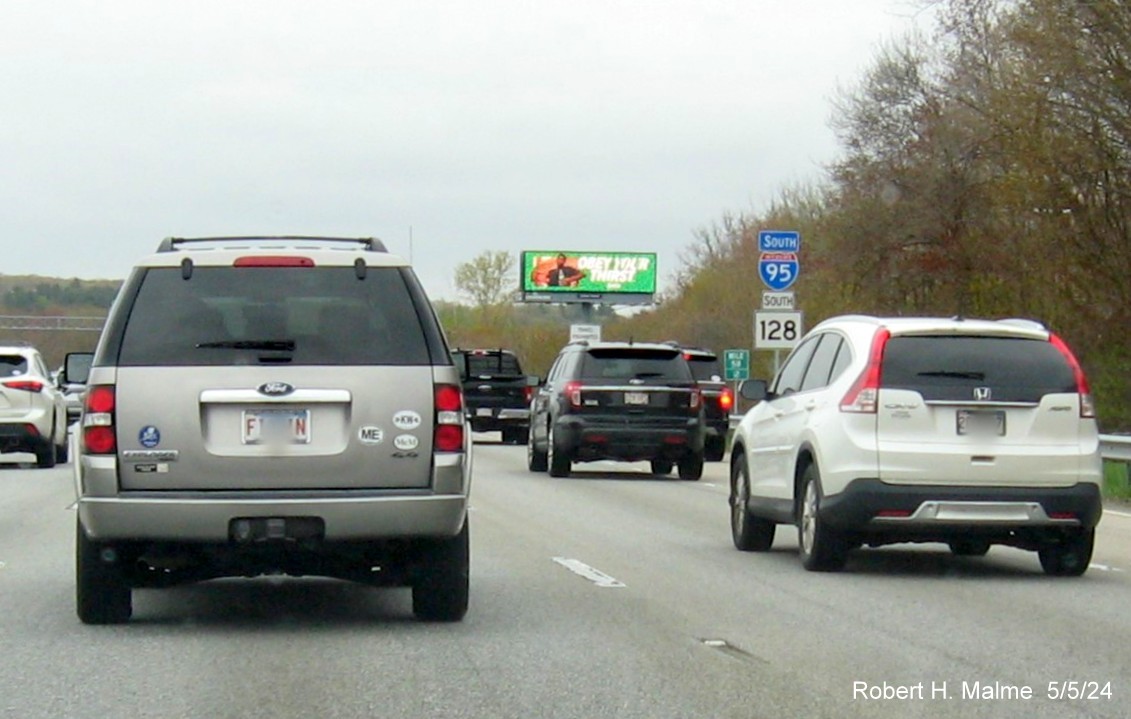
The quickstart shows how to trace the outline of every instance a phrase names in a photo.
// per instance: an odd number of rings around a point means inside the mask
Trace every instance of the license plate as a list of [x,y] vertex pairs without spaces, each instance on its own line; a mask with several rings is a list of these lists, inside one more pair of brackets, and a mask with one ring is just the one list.
[[488,407],[484,407],[482,408],[478,408],[476,414],[481,417],[488,417],[492,416],[492,409]]
[[310,442],[311,434],[311,419],[309,410],[259,409],[242,412],[242,444],[305,444]]
[[649,397],[647,393],[641,392],[626,392],[624,397],[625,405],[645,405],[649,404]]
[[957,435],[1004,436],[1006,429],[1005,411],[959,410],[956,416]]

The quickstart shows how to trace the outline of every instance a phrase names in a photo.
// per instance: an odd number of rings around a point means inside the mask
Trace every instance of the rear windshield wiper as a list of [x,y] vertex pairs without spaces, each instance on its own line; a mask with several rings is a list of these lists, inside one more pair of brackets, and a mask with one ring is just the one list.
[[985,375],[983,372],[965,371],[927,371],[917,373],[917,376],[930,377],[938,377],[962,379],[977,380],[981,381],[985,379]]
[[282,351],[291,352],[295,350],[295,340],[248,340],[207,342],[197,343],[194,347],[201,348],[248,350]]

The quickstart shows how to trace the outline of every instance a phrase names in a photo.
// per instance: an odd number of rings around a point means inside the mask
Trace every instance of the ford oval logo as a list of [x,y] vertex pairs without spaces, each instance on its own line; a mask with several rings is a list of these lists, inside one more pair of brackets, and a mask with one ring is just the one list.
[[290,384],[283,382],[269,382],[259,385],[257,391],[261,394],[272,397],[285,396],[294,392],[295,388]]

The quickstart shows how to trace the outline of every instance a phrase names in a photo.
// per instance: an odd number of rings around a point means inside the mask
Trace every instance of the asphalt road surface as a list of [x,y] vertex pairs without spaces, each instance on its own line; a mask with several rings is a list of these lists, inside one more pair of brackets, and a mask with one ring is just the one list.
[[524,448],[500,445],[492,433],[477,444],[471,520],[472,590],[469,616],[458,625],[415,622],[408,590],[370,588],[322,579],[269,578],[221,580],[167,590],[136,590],[134,619],[128,626],[86,627],[74,616],[74,500],[70,465],[44,471],[7,462],[0,469],[0,715],[23,718],[192,717],[524,717],[705,717],[1131,717],[1131,513],[1108,511],[1102,521],[1093,566],[1082,579],[1047,578],[1033,554],[996,546],[983,558],[955,558],[940,544],[856,551],[840,574],[806,573],[798,563],[794,530],[780,527],[773,552],[741,554],[730,543],[724,463],[711,464],[699,483],[650,476],[644,464],[577,464],[573,478],[555,479],[526,471]]

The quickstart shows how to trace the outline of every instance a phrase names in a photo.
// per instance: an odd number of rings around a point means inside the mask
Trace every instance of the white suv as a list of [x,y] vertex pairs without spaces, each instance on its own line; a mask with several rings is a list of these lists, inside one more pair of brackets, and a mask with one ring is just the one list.
[[995,543],[1036,551],[1046,574],[1078,576],[1087,570],[1101,513],[1102,463],[1093,403],[1083,371],[1063,340],[1033,321],[841,316],[819,323],[791,353],[771,384],[753,379],[741,387],[742,397],[759,403],[744,415],[733,440],[730,499],[733,544],[742,551],[769,550],[778,523],[798,526],[801,559],[807,570],[841,569],[851,548],[902,542],[945,542],[956,555],[982,555]]
[[0,452],[6,453],[19,452],[35,454],[38,468],[50,468],[61,462],[67,462],[67,419],[65,403],[62,392],[56,386],[40,352],[33,347],[25,345],[0,346]]

